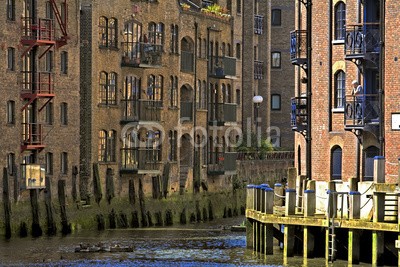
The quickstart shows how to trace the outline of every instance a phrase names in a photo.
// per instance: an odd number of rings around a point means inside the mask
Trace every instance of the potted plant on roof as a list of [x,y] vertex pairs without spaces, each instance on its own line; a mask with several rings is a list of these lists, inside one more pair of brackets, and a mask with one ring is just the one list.
[[183,10],[186,11],[190,10],[190,5],[189,5],[185,3],[181,3],[180,5]]

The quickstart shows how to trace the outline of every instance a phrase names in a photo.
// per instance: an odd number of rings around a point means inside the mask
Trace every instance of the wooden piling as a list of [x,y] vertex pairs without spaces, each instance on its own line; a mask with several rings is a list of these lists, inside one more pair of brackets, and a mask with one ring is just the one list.
[[303,231],[303,256],[305,259],[314,257],[315,241],[315,237],[311,226],[304,226]]
[[361,234],[360,230],[350,229],[348,233],[348,264],[350,265],[354,264],[358,264],[360,260],[360,238]]
[[293,225],[285,225],[284,228],[284,249],[283,253],[284,259],[288,257],[293,257],[294,255],[295,236],[295,226]]
[[73,201],[76,202],[78,197],[77,196],[77,176],[79,172],[78,173],[78,168],[77,166],[73,166],[72,171],[72,191],[71,193]]
[[148,225],[147,217],[146,213],[145,202],[144,194],[142,180],[143,179],[139,178],[139,204],[141,213],[142,223],[142,227],[147,227]]
[[4,210],[5,234],[5,238],[10,240],[11,236],[11,209],[9,195],[8,173],[8,172],[7,168],[3,168],[3,200]]
[[135,193],[134,180],[132,177],[129,181],[129,201],[131,205],[134,205],[135,203],[136,198]]
[[107,168],[106,173],[106,198],[109,204],[111,204],[111,200],[115,197],[114,186],[114,172],[112,168]]
[[315,185],[315,181],[311,180],[309,181],[307,181],[306,190],[305,188],[303,196],[304,210],[304,216],[306,217],[310,217],[315,215],[316,207],[316,198]]
[[47,217],[47,235],[55,235],[57,231],[56,228],[56,224],[54,220],[53,211],[52,199],[51,192],[51,181],[50,177],[47,176],[45,179],[46,188],[45,193],[45,202]]
[[62,232],[63,234],[67,234],[71,233],[71,226],[68,222],[68,219],[66,209],[65,189],[65,184],[66,184],[65,180],[59,180],[58,183],[58,198],[60,206],[60,212],[62,228]]
[[30,189],[30,196],[32,212],[32,236],[34,237],[38,237],[42,235],[42,230],[40,226],[39,215],[38,195],[38,189]]
[[382,156],[375,156],[374,159],[374,170],[373,177],[374,183],[384,183],[385,181],[385,158]]
[[94,194],[96,203],[99,204],[102,198],[102,192],[100,178],[99,172],[98,163],[94,163],[93,166],[93,175],[94,179],[93,183],[94,189]]
[[[380,266],[384,264],[384,232],[375,230],[372,233],[372,265],[376,266]],[[381,192],[374,192],[373,201],[374,199],[374,211],[373,222],[382,222],[384,219],[384,211],[385,193]],[[376,158],[375,161],[377,160]]]

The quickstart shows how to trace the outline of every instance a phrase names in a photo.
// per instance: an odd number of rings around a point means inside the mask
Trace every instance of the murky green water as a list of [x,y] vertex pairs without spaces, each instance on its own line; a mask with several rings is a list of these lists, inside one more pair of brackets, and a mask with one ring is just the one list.
[[[282,253],[277,246],[273,256],[258,255],[251,250],[246,249],[246,242],[245,233],[223,230],[223,225],[234,225],[243,221],[243,217],[229,220],[217,220],[211,223],[202,223],[172,228],[158,228],[111,230],[100,232],[81,231],[65,237],[44,237],[35,239],[31,238],[14,238],[10,241],[0,241],[0,266],[6,266],[282,266]],[[107,252],[84,252],[76,253],[75,248],[81,243],[94,245],[100,242],[108,245],[133,246],[133,252],[121,252],[117,253]],[[295,257],[288,260],[288,266],[303,266],[303,257]],[[324,259],[314,259],[308,262],[308,266],[320,266],[325,265]],[[344,264],[334,266],[348,266]]]

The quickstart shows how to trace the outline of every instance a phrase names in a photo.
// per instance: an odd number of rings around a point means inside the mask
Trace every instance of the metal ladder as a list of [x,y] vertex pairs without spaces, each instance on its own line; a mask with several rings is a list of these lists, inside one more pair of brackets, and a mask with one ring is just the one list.
[[341,203],[340,207],[341,213],[340,220],[344,219],[343,218],[344,197],[346,196],[347,198],[347,216],[349,216],[349,193],[347,192],[339,192],[331,191],[330,193],[329,191],[328,204],[328,261],[330,262],[334,262],[336,258],[336,251],[337,253],[336,244],[336,238],[335,229],[338,225],[338,224],[335,220],[337,216],[337,196],[341,194]]

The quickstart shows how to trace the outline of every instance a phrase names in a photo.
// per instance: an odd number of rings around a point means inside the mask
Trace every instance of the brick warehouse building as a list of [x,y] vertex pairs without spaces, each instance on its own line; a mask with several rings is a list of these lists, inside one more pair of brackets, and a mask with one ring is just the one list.
[[0,112],[3,118],[1,125],[2,132],[0,158],[0,166],[8,168],[9,185],[10,191],[9,196],[15,200],[25,196],[29,196],[29,192],[22,189],[37,188],[45,188],[45,174],[53,188],[57,185],[57,180],[64,180],[72,189],[72,181],[76,176],[79,165],[79,71],[79,8],[74,0],[66,6],[65,1],[6,1],[0,14],[1,28],[1,43],[0,58],[4,61],[0,66],[2,84],[0,91],[4,98],[0,105]]
[[[292,102],[292,128],[297,131],[296,138],[296,164],[299,174],[308,174],[307,166],[314,180],[347,180],[352,177],[357,177],[361,181],[371,181],[373,177],[373,161],[375,156],[385,156],[386,182],[395,182],[398,174],[398,161],[400,146],[397,140],[399,136],[399,115],[398,64],[398,47],[395,37],[399,6],[396,1],[376,1],[372,0],[358,1],[335,1],[330,1],[297,1],[296,29],[291,36],[291,62],[296,65],[296,97]],[[362,95],[352,96],[353,80],[357,80],[362,87]],[[307,56],[307,33],[311,36],[311,53]],[[311,147],[308,147],[305,136],[311,138]],[[311,8],[307,8],[307,4],[312,2]],[[307,10],[310,17],[307,21]],[[307,136],[307,131],[312,134]]]
[[[12,190],[15,200],[28,192],[24,188],[45,188],[45,175],[53,188],[60,179],[66,182],[67,190],[74,198],[92,195],[94,175],[93,164],[98,162],[99,176],[102,188],[106,188],[106,177],[111,177],[117,192],[125,194],[131,186],[138,188],[137,176],[141,178],[145,192],[199,190],[200,186],[211,191],[225,186],[236,172],[236,151],[227,144],[236,142],[241,127],[246,128],[249,117],[251,131],[255,124],[255,110],[251,101],[254,95],[259,94],[265,98],[258,112],[264,134],[270,125],[280,127],[280,132],[271,133],[278,146],[291,147],[291,130],[282,126],[289,117],[288,94],[292,82],[287,64],[288,44],[283,42],[292,22],[293,4],[288,1],[257,1],[245,4],[241,1],[134,1],[126,2],[96,1],[34,0],[18,1],[8,0],[5,12],[1,13],[2,24],[3,56],[6,64],[1,65],[5,85],[2,89],[7,98],[0,107],[7,120],[3,127],[6,139],[2,139],[1,165],[8,168]],[[206,8],[215,2],[224,9],[215,12]],[[161,179],[168,170],[170,174],[169,185]],[[192,143],[207,144],[195,148]]]

